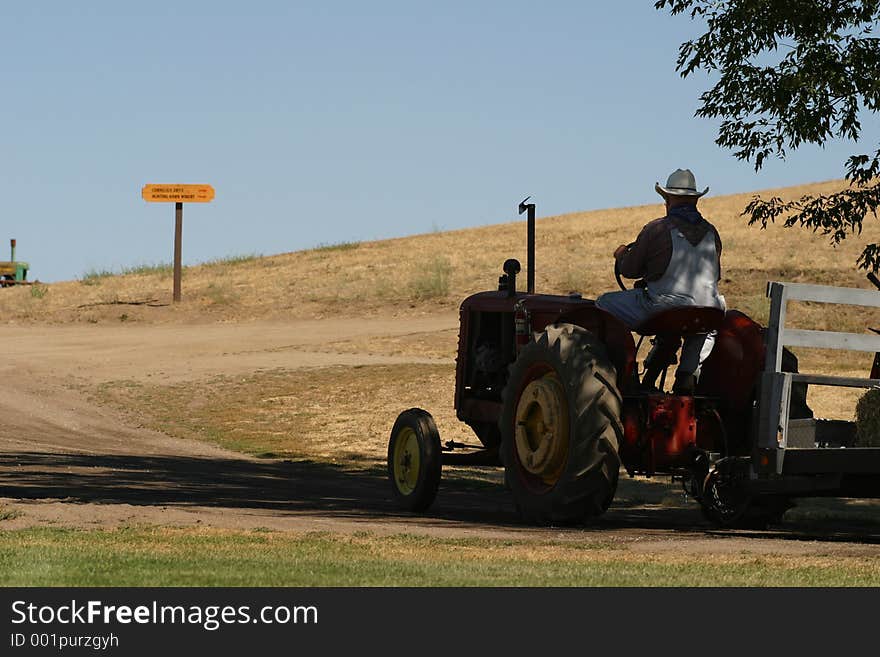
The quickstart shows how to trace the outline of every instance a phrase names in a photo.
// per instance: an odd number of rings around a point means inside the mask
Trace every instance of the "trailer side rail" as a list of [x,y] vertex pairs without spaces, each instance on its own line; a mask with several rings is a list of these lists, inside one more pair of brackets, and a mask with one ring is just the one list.
[[[783,346],[793,346],[856,351],[880,352],[880,335],[861,334],[785,328],[787,301],[807,301],[821,303],[880,307],[880,292],[868,290],[792,283],[768,282],[767,294],[771,302],[769,323],[766,332],[766,361],[760,384],[759,409],[756,448],[773,453],[776,474],[782,475],[789,434],[789,411],[792,383],[800,382],[831,386],[866,388],[880,388],[880,379],[843,377],[803,373],[781,372]],[[827,453],[834,450],[816,450]]]

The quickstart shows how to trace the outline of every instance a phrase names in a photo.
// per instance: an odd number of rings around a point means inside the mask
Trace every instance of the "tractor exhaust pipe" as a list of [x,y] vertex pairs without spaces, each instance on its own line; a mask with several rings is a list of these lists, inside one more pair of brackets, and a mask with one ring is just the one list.
[[526,202],[532,197],[528,196],[519,205],[519,214],[521,215],[527,211],[527,291],[530,295],[535,293],[535,204]]
[[16,239],[11,239],[10,242],[11,252],[11,256],[10,261],[15,262]]

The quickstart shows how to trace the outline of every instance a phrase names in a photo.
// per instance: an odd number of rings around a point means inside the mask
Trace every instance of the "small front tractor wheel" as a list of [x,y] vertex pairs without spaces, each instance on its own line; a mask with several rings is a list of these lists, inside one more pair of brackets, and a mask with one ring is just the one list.
[[541,524],[574,522],[603,513],[610,505],[616,491],[620,462],[617,449],[623,430],[620,420],[621,398],[615,386],[616,372],[601,342],[592,334],[575,324],[551,325],[533,342],[525,346],[511,368],[508,383],[502,394],[503,405],[500,426],[502,438],[501,452],[506,478],[521,516],[527,521]]
[[400,413],[391,431],[388,450],[388,472],[394,498],[401,508],[410,511],[423,511],[432,504],[436,496],[441,476],[441,450],[439,433],[431,415],[422,409],[413,408]]
[[699,500],[705,517],[712,522],[724,528],[737,529],[765,529],[769,526],[780,523],[785,512],[793,506],[791,499],[784,495],[750,495],[745,488],[748,476],[746,461],[734,457],[721,459],[707,475]]
[[739,461],[733,458],[723,458],[707,474],[704,481],[702,494],[699,498],[700,505],[704,516],[713,523],[726,528],[743,528],[746,516],[752,501],[751,497],[744,489],[743,485],[746,474]]

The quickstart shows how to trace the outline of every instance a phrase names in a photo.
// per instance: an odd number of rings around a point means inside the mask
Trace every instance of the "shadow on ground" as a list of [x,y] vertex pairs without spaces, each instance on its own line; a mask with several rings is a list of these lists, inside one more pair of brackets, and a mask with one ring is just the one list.
[[[384,467],[373,462],[352,463],[345,466],[304,461],[225,459],[176,456],[147,456],[26,453],[0,454],[0,497],[24,500],[54,499],[72,503],[126,504],[150,506],[212,507],[236,509],[261,509],[273,512],[360,519],[413,518],[422,525],[437,520],[476,523],[488,527],[525,529],[518,520],[510,494],[502,487],[499,469],[446,470],[437,501],[428,513],[417,517],[400,512],[393,503]],[[685,501],[680,488],[652,481],[634,480],[622,477],[615,502],[607,513],[576,530],[596,532],[653,530],[720,538],[733,535],[762,538],[880,543],[880,505],[853,510],[848,500],[807,501],[789,513],[781,525],[765,532],[720,530],[704,520],[695,501]]]
[[[392,501],[385,469],[374,462],[354,463],[343,466],[305,461],[227,459],[175,456],[107,455],[29,453],[0,453],[0,497],[24,500],[52,499],[75,503],[127,504],[149,506],[180,506],[260,509],[278,512],[313,513],[339,517],[402,516]],[[431,516],[481,522],[515,522],[514,508],[500,487],[487,486],[484,482],[469,483],[457,481],[442,491],[446,504],[438,504]]]

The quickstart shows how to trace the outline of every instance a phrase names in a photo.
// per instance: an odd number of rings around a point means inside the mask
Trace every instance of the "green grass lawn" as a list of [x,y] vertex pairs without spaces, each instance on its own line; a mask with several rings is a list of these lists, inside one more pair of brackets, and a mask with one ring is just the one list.
[[466,539],[449,540],[401,535],[379,537],[371,534],[337,535],[259,531],[233,531],[136,527],[105,531],[101,530],[31,529],[0,532],[0,586],[511,586],[880,586],[880,564],[870,558],[795,557],[778,555],[730,554],[720,555],[656,555],[634,552],[626,544]]

